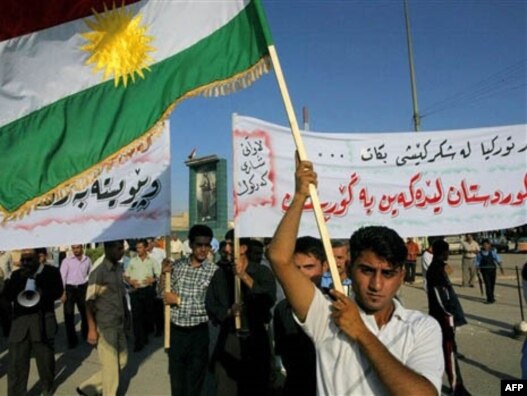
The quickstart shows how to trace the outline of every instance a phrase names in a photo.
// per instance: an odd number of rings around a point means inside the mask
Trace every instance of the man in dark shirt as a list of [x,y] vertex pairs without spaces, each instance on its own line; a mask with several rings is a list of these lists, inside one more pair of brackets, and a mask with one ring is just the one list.
[[460,303],[449,279],[448,274],[451,270],[447,263],[449,252],[449,244],[440,238],[432,244],[433,259],[429,268],[426,274],[427,280],[427,288],[429,307],[429,314],[439,322],[442,331],[443,339],[443,351],[445,363],[445,370],[452,390],[452,394],[458,396],[466,396],[471,394],[464,387],[462,378],[457,358],[457,346],[455,340],[455,331],[456,327],[461,326],[467,323]]
[[[311,340],[294,320],[291,306],[285,298],[276,305],[274,312],[273,324],[275,345],[275,353],[281,356],[283,364],[287,374],[284,385],[284,396],[292,396],[300,395],[307,396],[316,396],[316,353],[314,345]],[[315,285],[319,285],[327,265],[323,244],[319,239],[307,236],[297,239],[294,252],[294,263]]]
[[89,275],[86,299],[86,310],[88,326],[87,342],[96,347],[101,365],[100,371],[94,374],[77,388],[77,394],[84,395],[98,394],[111,395],[116,395],[119,383],[120,371],[126,366],[128,358],[126,336],[125,330],[129,322],[129,314],[126,302],[126,293],[124,283],[122,267],[120,261],[124,254],[124,242],[120,240],[104,242],[105,259]]
[[502,275],[505,273],[501,264],[501,259],[492,245],[489,239],[482,240],[482,247],[476,256],[476,267],[480,272],[485,285],[486,299],[486,304],[491,304],[495,303],[494,291],[495,287],[497,266],[499,267]]
[[[34,249],[22,250],[20,262],[21,266],[20,270],[13,272],[10,281],[7,283],[5,293],[8,300],[13,303],[13,320],[9,336],[8,396],[26,395],[27,391],[27,384],[29,372],[31,354],[35,356],[42,388],[42,395],[51,395],[53,391],[53,384],[55,373],[54,339],[57,329],[57,324],[54,309],[54,301],[60,298],[63,292],[62,280],[59,270],[52,266],[40,264],[38,257]],[[28,304],[21,305],[18,298],[19,294],[26,289],[27,280],[34,281],[36,291],[40,294],[40,299],[37,303],[37,297],[30,298]],[[28,297],[33,293],[29,292]]]
[[[230,256],[229,263],[218,263],[219,267],[212,279],[206,297],[206,309],[213,323],[220,326],[220,334],[212,358],[217,386],[217,395],[267,395],[269,387],[271,349],[266,326],[271,320],[271,310],[276,298],[276,286],[274,277],[270,269],[255,262],[250,261],[251,253],[250,248],[251,244],[248,238],[240,238],[240,258],[233,265],[232,256],[232,244],[235,236],[229,231],[225,237],[227,244],[227,252]],[[240,306],[235,303],[234,298],[235,276],[239,276],[241,283],[241,292],[243,300],[242,321],[247,332],[243,334],[237,333],[235,326],[235,316],[240,313]]]

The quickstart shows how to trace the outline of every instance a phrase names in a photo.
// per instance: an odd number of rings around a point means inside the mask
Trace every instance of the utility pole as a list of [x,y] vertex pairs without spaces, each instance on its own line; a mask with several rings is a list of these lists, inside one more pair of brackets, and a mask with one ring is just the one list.
[[408,7],[407,0],[404,0],[404,10],[406,25],[406,33],[408,52],[410,70],[411,88],[412,92],[413,110],[413,115],[414,129],[416,132],[420,131],[420,125],[421,121],[419,113],[418,104],[416,84],[415,74],[415,70],[413,56],[413,51],[411,35],[410,22],[408,12]]
[[309,123],[309,115],[307,106],[303,106],[302,112],[303,118],[303,130],[305,131],[309,131],[310,128]]

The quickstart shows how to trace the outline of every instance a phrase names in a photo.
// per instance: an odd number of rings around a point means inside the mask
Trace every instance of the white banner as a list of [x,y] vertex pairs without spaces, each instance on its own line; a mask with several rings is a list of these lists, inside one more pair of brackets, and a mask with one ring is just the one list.
[[[309,159],[314,163],[319,182],[318,191],[330,238],[348,238],[356,228],[368,225],[385,225],[398,231],[401,236],[421,236],[446,235],[509,228],[527,223],[527,125],[509,126],[450,131],[387,133],[301,133]],[[271,237],[294,195],[295,146],[289,129],[252,118],[236,116],[233,123],[233,135],[235,223],[239,237],[253,236]],[[319,235],[310,201],[305,207],[299,235]]]
[[43,247],[152,236],[167,235],[170,231],[171,210],[170,205],[170,136],[168,122],[164,130],[149,146],[118,166],[104,172],[100,176],[93,184],[84,190],[53,201],[46,205],[42,205],[28,215],[19,220],[4,221],[0,212],[0,250],[9,250],[36,247]]

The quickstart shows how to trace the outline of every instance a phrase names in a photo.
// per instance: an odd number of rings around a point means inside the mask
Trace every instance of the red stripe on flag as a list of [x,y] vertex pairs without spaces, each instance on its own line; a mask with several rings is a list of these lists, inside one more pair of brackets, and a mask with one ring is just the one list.
[[112,9],[114,3],[118,6],[131,4],[141,0],[28,0],[3,0],[0,9],[0,42],[12,38],[81,18],[91,16],[94,9],[98,12],[103,12],[105,3],[108,9]]

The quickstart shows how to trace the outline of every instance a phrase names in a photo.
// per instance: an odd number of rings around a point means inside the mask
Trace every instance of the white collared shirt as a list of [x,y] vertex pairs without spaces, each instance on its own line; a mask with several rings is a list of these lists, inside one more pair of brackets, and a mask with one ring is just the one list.
[[[331,300],[317,289],[304,323],[295,319],[314,342],[317,354],[317,395],[382,395],[388,393],[359,346],[337,327],[331,317]],[[433,318],[418,311],[406,309],[394,298],[395,309],[390,321],[379,329],[373,315],[368,315],[360,310],[361,317],[368,328],[385,346],[391,354],[409,368],[428,379],[440,393],[444,365],[442,351],[442,339],[440,327]]]

